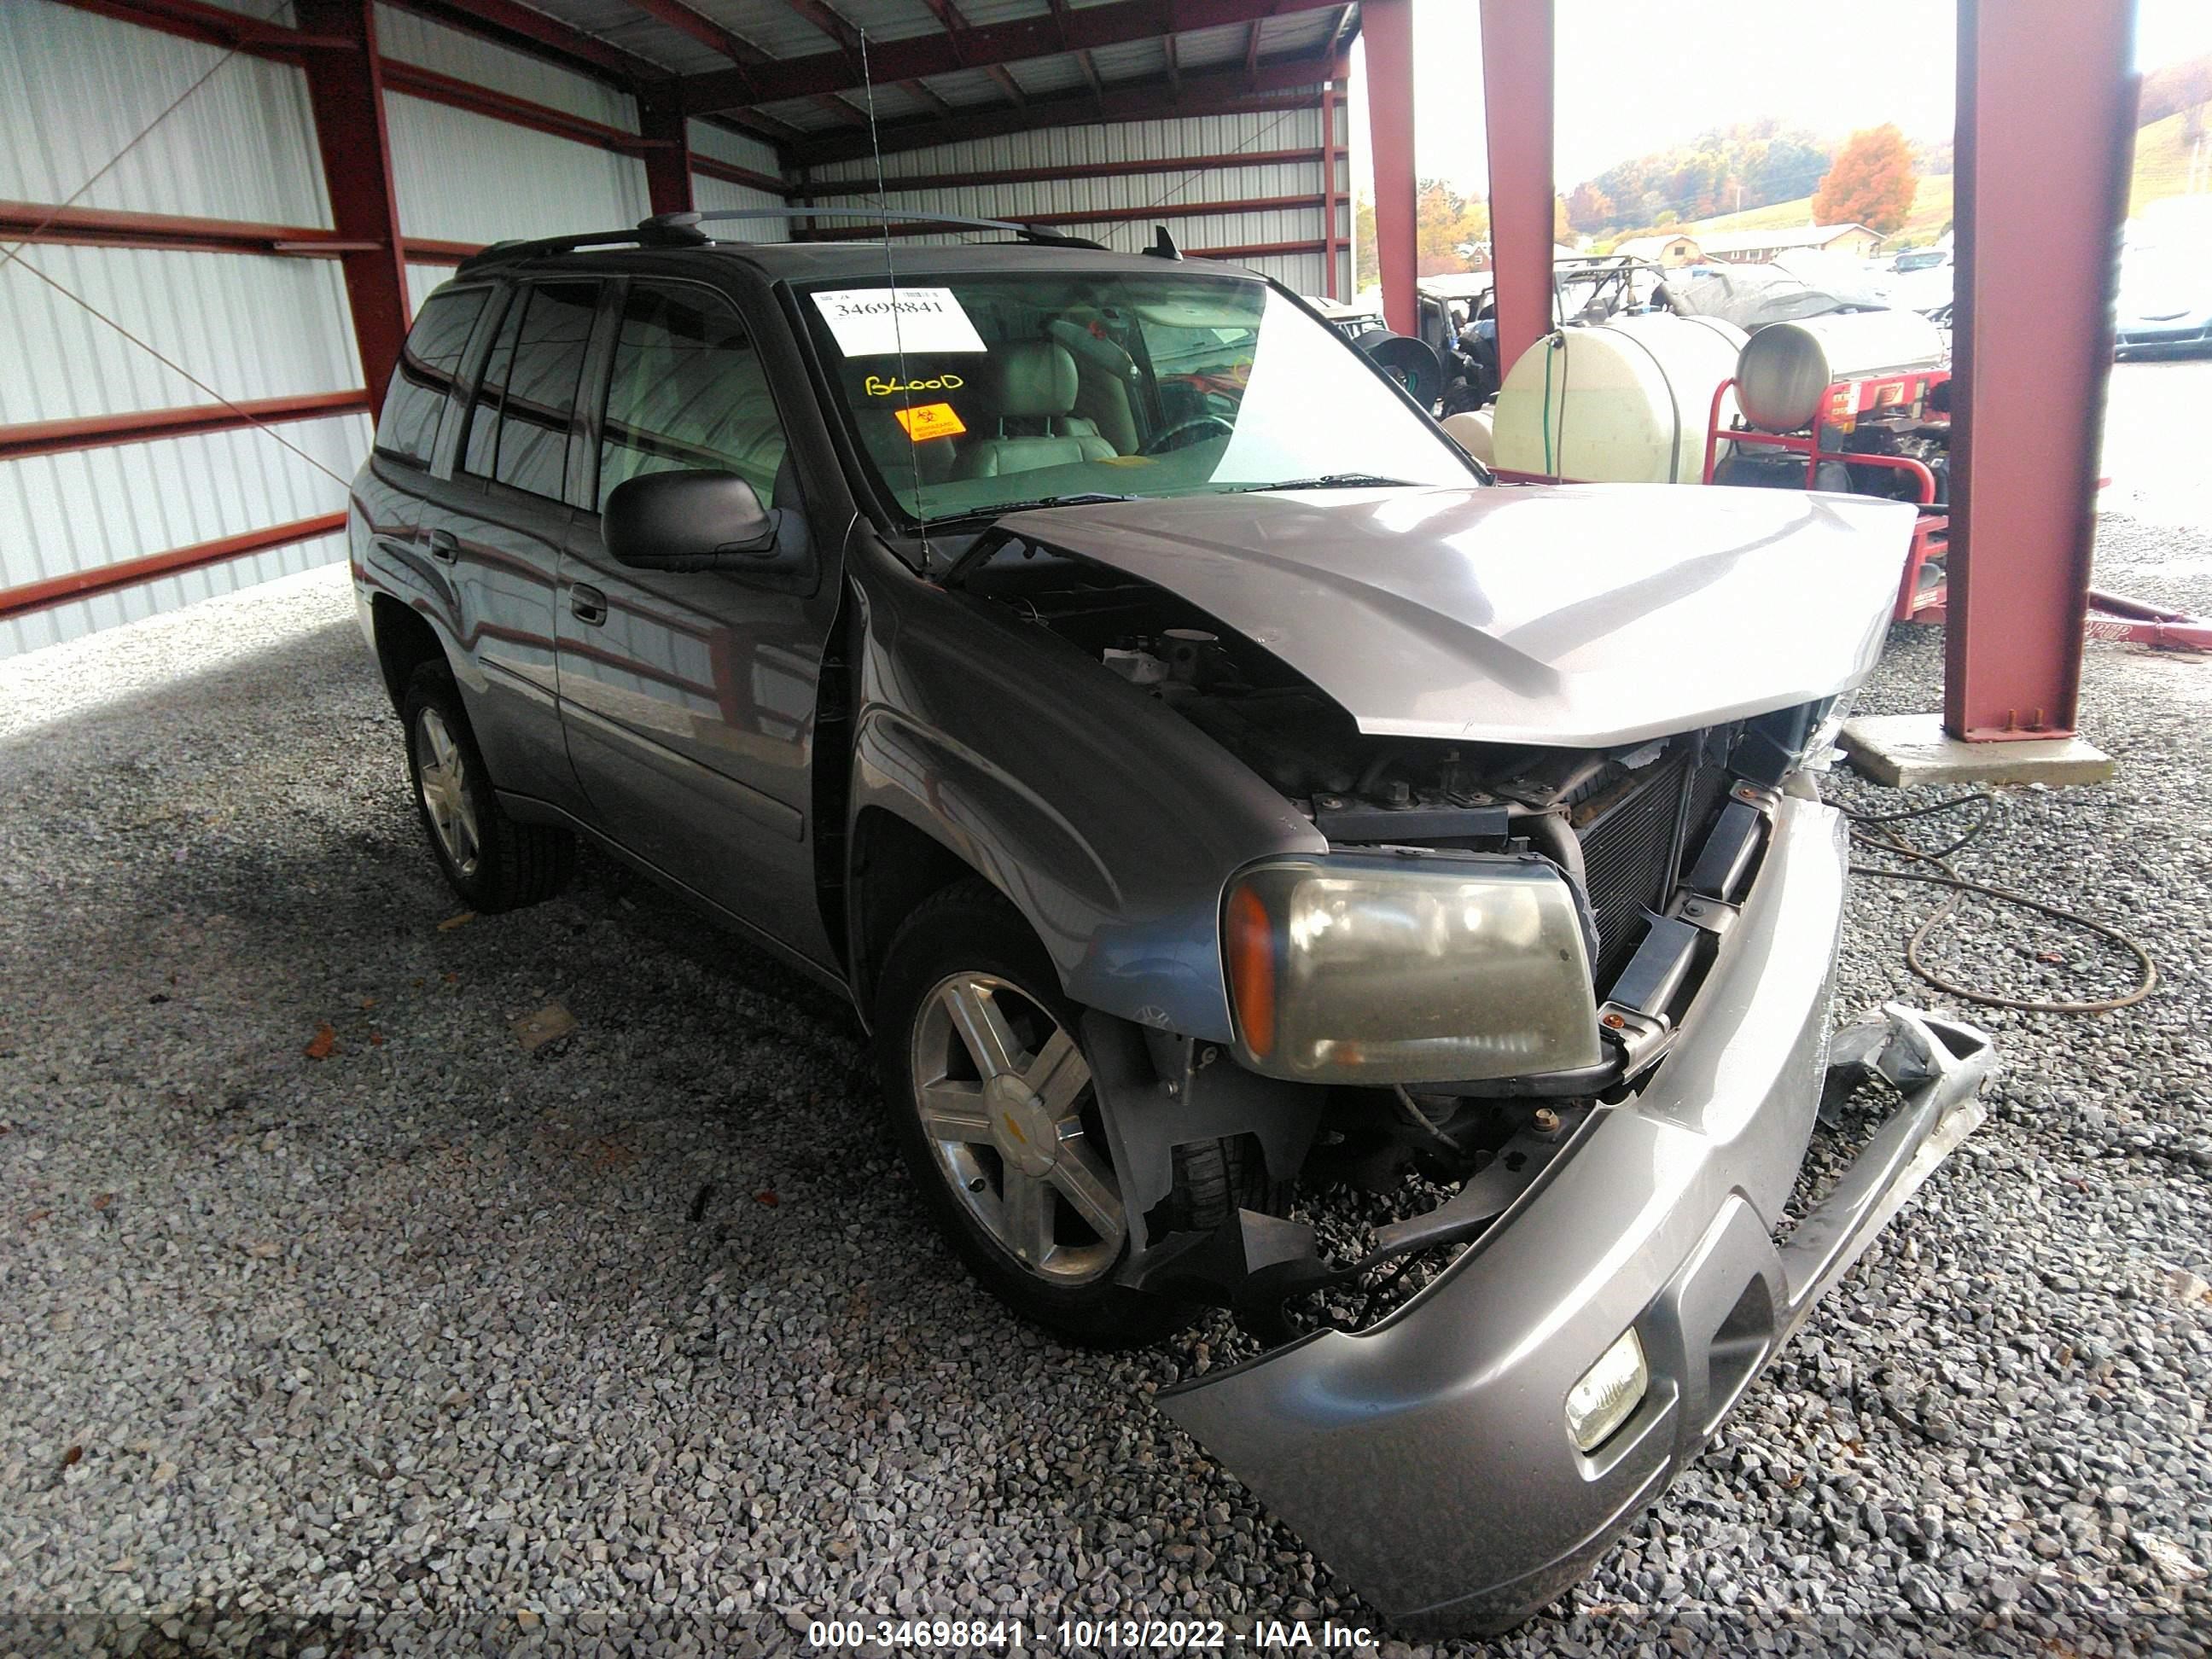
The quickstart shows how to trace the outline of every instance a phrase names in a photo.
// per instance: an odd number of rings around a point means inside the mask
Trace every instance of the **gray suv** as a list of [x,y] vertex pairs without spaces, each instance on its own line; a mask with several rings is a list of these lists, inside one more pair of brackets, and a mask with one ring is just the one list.
[[[1929,1170],[1973,1124],[1988,1044],[1972,1029],[1899,1009],[1834,1034],[1828,999],[1844,881],[1844,827],[1808,771],[1881,647],[1914,515],[1898,502],[1760,489],[1496,485],[1390,379],[1286,290],[1243,270],[1005,228],[993,241],[885,246],[723,244],[693,215],[479,255],[423,305],[351,497],[350,553],[361,623],[402,717],[417,805],[447,878],[479,911],[544,900],[569,879],[580,837],[665,884],[704,915],[848,995],[872,1038],[888,1117],[926,1206],[979,1281],[1024,1316],[1084,1340],[1146,1342],[1207,1304],[1228,1308],[1267,1350],[1159,1400],[1403,1630],[1498,1629],[1555,1596],[1701,1447],[1767,1358]],[[1817,1206],[1784,1218],[1831,1062],[1887,1074],[1903,1102]],[[1453,1195],[1330,1252],[1302,1205],[1334,1182],[1399,1191],[1418,1173]]]

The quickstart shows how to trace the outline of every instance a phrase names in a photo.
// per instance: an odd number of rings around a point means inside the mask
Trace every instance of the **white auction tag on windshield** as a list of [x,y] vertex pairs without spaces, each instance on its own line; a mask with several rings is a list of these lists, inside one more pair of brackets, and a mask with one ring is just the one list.
[[981,353],[988,349],[951,289],[941,287],[902,288],[818,291],[811,296],[845,356],[854,357],[924,353]]

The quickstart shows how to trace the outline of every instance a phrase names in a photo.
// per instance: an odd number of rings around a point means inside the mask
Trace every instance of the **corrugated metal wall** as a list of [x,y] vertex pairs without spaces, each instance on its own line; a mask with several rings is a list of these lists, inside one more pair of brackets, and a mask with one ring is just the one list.
[[[43,204],[66,200],[189,86],[219,64],[211,78],[79,199],[82,206],[313,227],[331,225],[303,76],[295,68],[209,46],[41,0],[7,0],[0,5],[0,198]],[[232,398],[352,388],[361,379],[339,273],[334,261],[101,247],[27,246],[0,272],[0,338],[9,367],[0,380],[0,423],[89,416],[209,402],[209,396],[33,274],[43,272]],[[0,462],[0,587],[21,585],[332,511],[343,504],[342,487],[263,433],[237,430]],[[330,538],[209,567],[124,591],[0,621],[0,655],[27,649],[342,556],[342,538]],[[356,465],[368,438],[366,419],[356,415],[284,424],[283,436],[343,477]]]
[[[1266,247],[1287,243],[1314,245],[1299,252],[1250,255],[1240,260],[1304,294],[1320,295],[1326,288],[1322,110],[1312,108],[1084,125],[997,137],[895,154],[883,158],[889,207],[1004,218],[1201,204],[1308,198],[1310,205],[1198,215],[1166,221],[1178,245],[1188,250]],[[1337,112],[1338,292],[1351,293],[1349,167],[1344,148],[1346,115],[1340,104]],[[1058,228],[1133,252],[1153,234],[1150,220],[1053,221]],[[1006,173],[1139,161],[1159,161],[1160,170],[1111,176],[996,183]],[[1309,160],[1188,168],[1174,165],[1182,157],[1234,157],[1294,150],[1309,152]],[[872,183],[875,161],[862,159],[819,167],[803,182]],[[962,174],[977,182],[957,186],[901,191],[899,179]],[[844,205],[872,198],[841,195],[828,199]]]
[[[77,206],[325,228],[331,225],[303,75],[298,69],[44,0],[0,0],[0,199],[47,204],[66,201],[201,76],[210,79],[77,200]],[[31,274],[40,270],[234,400],[351,388],[362,379],[337,262],[206,252],[39,245],[0,270],[0,425],[207,404],[210,396]],[[337,476],[331,478],[260,430],[208,434],[0,462],[0,589],[64,575],[340,509],[369,439],[363,416],[284,423],[275,431]],[[394,91],[386,100],[402,228],[406,236],[472,243],[630,222],[649,211],[643,166],[632,157]],[[629,132],[638,130],[631,98],[600,82],[386,5],[376,15],[386,56]],[[343,557],[335,536],[227,562],[118,592],[0,620],[1,656]],[[701,151],[773,176],[778,160],[765,144],[695,124]],[[702,208],[781,204],[778,197],[702,177],[694,181]],[[407,271],[413,305],[452,274],[450,265],[416,263]]]
[[[695,119],[688,125],[687,137],[695,155],[722,161],[770,178],[781,176],[781,161],[773,148],[762,141]],[[787,205],[784,197],[754,186],[714,178],[695,171],[692,180],[695,206],[702,212],[746,209],[781,209]],[[764,242],[789,240],[790,227],[787,222],[764,219],[747,225],[743,232],[746,240]]]

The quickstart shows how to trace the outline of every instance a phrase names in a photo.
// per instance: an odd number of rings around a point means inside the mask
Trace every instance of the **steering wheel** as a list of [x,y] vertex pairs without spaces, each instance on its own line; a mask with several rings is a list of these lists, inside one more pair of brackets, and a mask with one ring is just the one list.
[[1219,415],[1207,414],[1180,422],[1157,434],[1139,448],[1139,454],[1148,457],[1158,455],[1184,447],[1196,440],[1189,435],[1216,428],[1224,435],[1233,435],[1234,423]]

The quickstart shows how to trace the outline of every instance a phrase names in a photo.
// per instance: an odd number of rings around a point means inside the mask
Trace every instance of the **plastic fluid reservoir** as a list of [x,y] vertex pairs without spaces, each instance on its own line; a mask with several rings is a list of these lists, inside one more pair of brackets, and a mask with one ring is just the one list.
[[[1497,398],[1493,439],[1498,467],[1585,481],[1697,483],[1701,478],[1705,440],[1715,391],[1732,374],[1746,337],[1742,331],[1718,319],[1658,313],[1620,319],[1595,327],[1568,327],[1538,343],[1513,365]],[[1736,412],[1731,398],[1720,410],[1724,426]]]
[[1741,351],[1735,369],[1738,398],[1746,420],[1760,430],[1790,434],[1808,428],[1819,412],[1822,394],[1832,382],[1941,367],[1945,355],[1942,334],[1929,319],[1906,309],[1837,313],[1803,320],[1769,325],[1753,336]]

